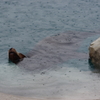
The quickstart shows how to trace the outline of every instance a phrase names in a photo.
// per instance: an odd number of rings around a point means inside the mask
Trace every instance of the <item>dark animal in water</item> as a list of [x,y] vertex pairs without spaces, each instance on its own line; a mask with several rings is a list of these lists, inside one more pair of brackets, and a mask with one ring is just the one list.
[[10,61],[16,64],[21,61],[23,60],[23,58],[27,57],[21,53],[18,53],[14,48],[10,48],[8,52],[9,60]]

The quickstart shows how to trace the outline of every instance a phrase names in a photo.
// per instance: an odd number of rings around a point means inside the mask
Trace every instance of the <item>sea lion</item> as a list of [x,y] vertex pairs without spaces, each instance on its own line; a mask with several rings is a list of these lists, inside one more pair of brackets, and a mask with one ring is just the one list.
[[27,57],[21,53],[18,53],[14,48],[10,48],[8,52],[9,60],[10,61],[16,64],[21,61],[23,60],[23,58]]

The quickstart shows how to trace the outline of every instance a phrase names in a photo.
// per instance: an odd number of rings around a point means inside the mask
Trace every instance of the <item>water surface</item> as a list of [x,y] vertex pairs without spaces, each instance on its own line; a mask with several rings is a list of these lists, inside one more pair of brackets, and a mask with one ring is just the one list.
[[[91,42],[98,38],[100,35],[100,10],[99,12],[100,6],[100,1],[98,0],[60,0],[42,0],[44,1],[38,0],[9,0],[1,0],[0,3],[0,43],[0,56],[1,54],[0,63],[0,92],[12,94],[14,95],[30,97],[55,99],[53,98],[62,99],[70,98],[73,99],[99,99],[100,97],[99,92],[100,94],[100,77],[99,73],[94,73],[95,70],[89,65],[88,60],[88,48]],[[12,47],[18,51],[28,56],[21,62],[17,65],[8,62],[8,58],[7,51]]]

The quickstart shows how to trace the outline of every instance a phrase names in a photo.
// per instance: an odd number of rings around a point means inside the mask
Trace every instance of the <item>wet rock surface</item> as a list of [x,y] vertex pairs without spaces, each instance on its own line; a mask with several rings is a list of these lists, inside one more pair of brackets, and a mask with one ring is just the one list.
[[98,68],[100,68],[100,38],[98,38],[98,39],[91,43],[89,48],[89,52],[90,60],[93,65]]

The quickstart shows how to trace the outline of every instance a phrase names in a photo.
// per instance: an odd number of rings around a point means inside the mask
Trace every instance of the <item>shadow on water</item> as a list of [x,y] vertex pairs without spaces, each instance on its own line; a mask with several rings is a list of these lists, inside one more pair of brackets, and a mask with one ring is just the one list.
[[[21,62],[17,65],[21,67],[19,68],[23,68],[30,71],[34,71],[36,72],[37,70],[40,71],[44,69],[52,69],[54,70],[56,66],[56,65],[67,62],[70,60],[71,63],[75,62],[74,61],[70,59],[74,59],[78,60],[77,63],[78,63],[77,66],[83,61],[81,60],[85,60],[82,62],[86,63],[86,67],[88,63],[88,58],[89,58],[88,54],[88,50],[90,43],[94,40],[99,37],[99,32],[66,32],[64,33],[58,34],[54,36],[48,37],[44,39],[38,43],[36,45],[33,49],[28,55],[28,58],[26,58]],[[86,68],[87,69],[85,66],[84,69]],[[88,66],[89,68],[89,65]]]
[[94,73],[96,73],[100,74],[100,68],[99,68],[92,63],[90,58],[89,60],[88,58],[88,62],[90,70]]
[[88,59],[88,63],[90,67],[90,70],[93,71],[95,70],[95,68],[90,59]]

